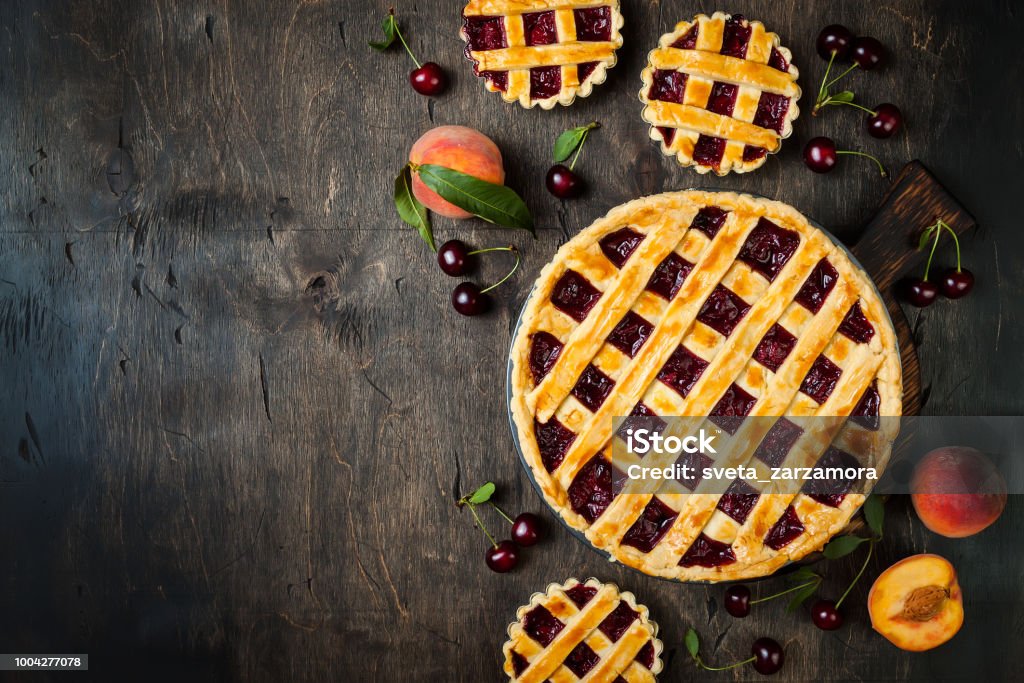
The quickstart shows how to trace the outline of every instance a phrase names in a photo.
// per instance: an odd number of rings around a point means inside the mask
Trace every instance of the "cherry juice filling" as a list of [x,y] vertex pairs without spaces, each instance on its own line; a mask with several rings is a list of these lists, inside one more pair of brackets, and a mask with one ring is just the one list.
[[499,91],[507,91],[508,87],[508,71],[486,71],[479,74],[492,83]]
[[693,151],[693,159],[698,164],[718,169],[724,154],[726,144],[726,140],[722,138],[701,134],[698,138]]
[[652,83],[648,93],[648,99],[654,101],[664,101],[679,104],[683,103],[686,84],[688,77],[686,73],[670,70],[657,69],[653,72]]
[[858,300],[847,313],[842,322],[838,328],[839,332],[855,342],[862,343],[867,343],[874,336],[875,330],[864,314]]
[[627,226],[604,236],[598,243],[602,252],[617,268],[621,268],[645,237]]
[[626,602],[621,601],[613,611],[599,624],[598,629],[608,637],[613,643],[618,641],[631,625],[640,616],[638,612],[634,611]]
[[671,146],[674,139],[676,133],[676,129],[668,127],[656,127],[656,130],[661,134],[663,139],[666,146]]
[[804,530],[804,526],[797,515],[793,506],[789,506],[781,517],[769,531],[765,538],[764,544],[775,551],[780,550],[798,537]]
[[573,270],[567,270],[554,286],[551,297],[551,301],[554,306],[578,322],[582,322],[601,296],[601,292],[594,287],[585,277]]
[[657,379],[685,398],[706,368],[708,364],[680,344],[672,354],[657,375]]
[[733,112],[737,98],[738,92],[738,86],[731,84],[719,82],[715,82],[712,87],[706,107],[707,110],[724,116],[731,116]]
[[511,659],[513,670],[517,678],[529,665],[528,660],[517,652],[513,650],[511,653]]
[[708,206],[701,209],[694,218],[690,225],[690,229],[694,229],[703,233],[710,239],[714,239],[724,224],[729,212],[717,206]]
[[530,97],[535,100],[546,99],[558,95],[561,91],[561,66],[555,65],[556,66],[536,67],[530,69]]
[[571,509],[592,524],[601,516],[611,503],[614,497],[611,464],[601,456],[597,455],[592,458],[577,474],[567,491]]
[[567,597],[575,604],[578,609],[582,609],[597,593],[599,589],[583,584],[576,584],[565,591]]
[[766,148],[750,145],[745,145],[742,158],[744,162],[752,162],[764,158],[767,154],[767,150]]
[[473,16],[464,18],[464,30],[468,38],[467,45],[467,51],[482,51],[500,49],[508,47],[503,17],[497,16]]
[[694,23],[688,31],[674,42],[671,47],[679,49],[695,49],[698,37],[699,25],[698,23]]
[[[626,441],[629,429],[646,429],[653,432],[660,433],[664,431],[667,426],[667,422],[659,417],[654,411],[641,401],[636,404],[629,416],[623,419],[616,434],[621,440]],[[638,456],[642,457],[647,453],[637,453]]]
[[851,419],[858,424],[870,430],[874,431],[878,429],[880,425],[880,396],[877,389],[877,379],[871,383],[862,396],[857,406],[851,414]]
[[535,384],[539,384],[541,380],[545,377],[554,365],[562,351],[563,345],[559,340],[550,333],[541,331],[532,335],[529,361],[529,365]]
[[577,41],[592,42],[610,41],[612,33],[611,10],[608,6],[573,9]]
[[767,62],[769,66],[783,72],[788,72],[789,68],[789,64],[783,55],[777,48],[773,47],[768,62]]
[[592,364],[589,364],[582,373],[571,391],[571,395],[592,412],[596,412],[606,399],[616,384],[613,380]]
[[819,355],[805,377],[799,389],[820,405],[824,403],[832,393],[843,371],[824,355]]
[[717,331],[727,338],[751,307],[742,298],[727,288],[718,284],[703,305],[697,316],[697,320]]
[[737,258],[772,281],[793,255],[800,243],[799,233],[782,228],[762,216],[755,227],[748,236]]
[[623,537],[621,543],[635,548],[645,553],[650,552],[668,530],[679,514],[655,497],[653,497],[640,516]]
[[795,337],[783,327],[776,322],[768,331],[755,349],[753,357],[756,361],[773,372],[777,372],[779,368],[791,352],[797,341]]
[[817,313],[834,287],[839,275],[827,258],[822,258],[808,276],[794,300],[812,313]]
[[759,496],[759,492],[744,481],[738,479],[733,482],[720,499],[716,508],[742,525],[746,521]]
[[554,43],[558,40],[554,10],[538,12],[526,13],[522,14],[526,46],[545,45]]
[[535,434],[540,455],[545,468],[549,473],[554,471],[561,463],[566,453],[577,435],[560,423],[556,418],[552,418],[548,423],[541,423],[535,420]]
[[731,564],[736,561],[735,555],[730,545],[720,542],[701,533],[679,561],[679,565],[685,567],[701,566],[707,568],[712,568]]
[[669,301],[675,297],[689,273],[693,270],[694,265],[674,252],[670,252],[654,271],[646,287],[647,290]]
[[723,30],[723,40],[721,54],[742,59],[745,58],[751,36],[752,28],[741,15],[735,15],[726,20]]
[[655,659],[655,649],[654,651],[653,641],[648,640],[646,644],[639,650],[635,660],[649,670],[653,668]]
[[586,81],[599,65],[599,62],[585,62],[577,65],[577,79],[580,84]]
[[522,625],[525,633],[546,648],[564,628],[564,624],[554,616],[543,605],[539,605],[524,615]]
[[636,313],[629,311],[610,333],[606,341],[631,358],[635,357],[654,329],[654,325]]
[[749,414],[757,399],[733,382],[726,391],[724,395],[712,410],[709,417],[712,422],[730,434],[734,434],[742,422],[742,418]]
[[804,430],[786,418],[779,418],[769,430],[755,452],[755,457],[771,467],[777,467],[781,465],[788,453]]
[[685,470],[690,473],[690,477],[677,480],[677,483],[691,491],[695,490],[696,486],[702,481],[704,468],[709,467],[713,464],[712,459],[708,456],[701,453],[689,453],[683,452],[677,459],[675,464],[689,469]]
[[563,663],[577,678],[582,678],[599,662],[600,658],[585,642],[580,642],[567,656]]
[[[839,507],[846,495],[854,486],[856,480],[841,478],[829,478],[813,481],[813,493],[807,493],[810,497],[818,502],[831,507]],[[858,468],[860,464],[856,457],[846,451],[830,446],[815,465],[815,469],[830,468]]]
[[766,92],[762,92],[753,121],[754,125],[775,131],[781,135],[783,131],[786,116],[791,102],[787,96]]

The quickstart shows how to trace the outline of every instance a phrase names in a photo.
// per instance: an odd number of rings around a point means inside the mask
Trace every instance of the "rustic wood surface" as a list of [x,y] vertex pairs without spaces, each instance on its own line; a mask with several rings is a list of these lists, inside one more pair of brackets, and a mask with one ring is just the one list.
[[[814,134],[878,154],[893,169],[920,158],[976,217],[980,228],[963,244],[979,282],[971,298],[908,313],[919,346],[925,414],[1022,414],[1020,173],[1024,21],[1014,3],[911,0],[870,3],[624,1],[626,43],[607,83],[569,109],[524,111],[483,90],[462,55],[457,0],[423,0],[396,6],[413,50],[444,65],[453,82],[445,96],[426,100],[407,87],[410,60],[397,50],[381,56],[369,50],[388,2],[110,0],[67,3],[27,0],[0,3],[0,546],[0,652],[89,652],[94,680],[251,681],[498,681],[504,628],[532,592],[570,576],[596,576],[634,591],[657,617],[666,646],[666,681],[760,679],[752,670],[698,673],[680,645],[691,624],[703,634],[707,658],[721,663],[744,657],[754,637],[771,634],[787,647],[782,680],[1022,680],[1024,559],[1016,542],[1024,511],[1014,498],[997,526],[974,538],[952,542],[925,531],[904,499],[890,500],[888,535],[851,600],[844,629],[828,635],[772,603],[740,622],[721,610],[722,588],[670,584],[607,564],[558,526],[534,493],[511,448],[503,381],[511,325],[535,275],[562,242],[613,206],[643,194],[695,186],[751,191],[789,202],[840,234],[867,222],[887,188],[867,161],[847,158],[831,176],[814,176],[800,163],[800,148]],[[647,50],[678,20],[722,8],[761,20],[793,50],[805,92],[794,137],[756,173],[719,179],[679,168],[648,140],[636,95]],[[504,153],[509,180],[535,211],[539,240],[471,222],[435,221],[440,239],[457,235],[477,246],[516,242],[525,254],[523,270],[498,293],[496,310],[483,319],[461,319],[447,303],[451,286],[414,232],[397,221],[388,193],[410,145],[424,130],[439,124],[472,125],[494,138]],[[921,551],[939,552],[956,564],[966,599],[967,624],[951,644],[927,655],[899,652],[870,630],[863,602],[871,579],[895,559]],[[812,48],[817,30],[834,21],[875,36],[892,49],[890,66],[848,78],[863,103],[895,101],[906,114],[906,131],[888,142],[869,139],[853,109],[808,114],[824,65]],[[491,478],[506,510],[543,512],[552,534],[509,576],[486,571],[483,539],[453,504],[453,497]],[[593,188],[583,200],[561,204],[542,188],[551,143],[561,129],[599,119],[579,167]],[[857,556],[828,564],[825,594],[837,595],[856,570]],[[501,255],[486,261],[479,279],[492,281],[509,263]]]

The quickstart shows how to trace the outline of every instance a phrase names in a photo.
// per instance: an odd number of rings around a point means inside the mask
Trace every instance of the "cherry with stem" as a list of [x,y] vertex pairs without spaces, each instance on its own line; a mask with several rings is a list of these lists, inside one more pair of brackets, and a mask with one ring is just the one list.
[[939,286],[929,280],[929,276],[937,247],[943,232],[947,232],[953,237],[956,253],[956,269],[947,269],[943,274],[941,282],[942,293],[948,298],[956,299],[968,294],[974,285],[974,274],[962,267],[960,244],[955,230],[940,218],[936,218],[936,222],[926,228],[922,233],[918,248],[923,249],[930,240],[931,246],[923,277],[908,279],[904,284],[906,297],[909,303],[918,307],[925,307],[934,302],[939,292]]
[[485,562],[492,571],[499,573],[505,573],[514,569],[518,562],[518,553],[515,544],[510,540],[496,541],[487,529],[476,510],[476,506],[489,501],[495,489],[493,482],[487,482],[473,493],[465,496],[457,501],[457,507],[469,507],[477,525],[489,541],[490,545],[485,554]]
[[684,643],[689,653],[699,668],[709,671],[725,671],[749,664],[758,672],[764,675],[770,675],[779,671],[784,663],[784,650],[778,642],[769,638],[759,638],[752,645],[750,657],[726,666],[718,667],[709,666],[701,657],[699,653],[699,637],[694,629],[690,628],[686,632]]
[[520,252],[513,244],[506,247],[494,247],[470,252],[466,255],[471,255],[495,251],[511,251],[515,256],[516,260],[514,266],[502,279],[486,288],[482,289],[473,282],[463,282],[454,288],[451,298],[452,304],[456,311],[465,316],[473,316],[481,314],[489,308],[490,298],[487,294],[507,281],[517,270],[521,262]]
[[442,68],[436,62],[428,62],[422,63],[417,59],[404,38],[399,28],[394,9],[390,7],[388,17],[385,22],[385,42],[371,42],[371,46],[381,50],[386,49],[396,36],[416,66],[409,76],[410,85],[420,94],[427,96],[438,96],[447,88],[447,78]]
[[809,140],[803,151],[805,164],[813,171],[817,173],[828,173],[837,165],[839,155],[848,155],[864,157],[872,160],[877,166],[882,177],[887,178],[888,174],[885,168],[877,158],[867,153],[853,150],[838,150],[833,140],[826,137],[816,137]]

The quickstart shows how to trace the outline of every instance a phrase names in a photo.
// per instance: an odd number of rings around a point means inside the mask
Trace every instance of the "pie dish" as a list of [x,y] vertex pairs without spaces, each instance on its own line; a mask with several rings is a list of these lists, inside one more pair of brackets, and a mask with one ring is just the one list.
[[642,73],[643,86],[638,96],[644,104],[643,119],[651,124],[650,137],[658,142],[664,154],[676,157],[681,165],[694,167],[700,173],[714,172],[719,175],[751,171],[763,165],[768,154],[779,151],[782,140],[791,134],[793,122],[799,114],[797,103],[801,93],[797,80],[799,72],[793,64],[791,52],[781,45],[778,35],[766,31],[760,22],[748,20],[741,16],[717,12],[710,17],[700,14],[691,21],[678,23],[674,30],[660,38],[658,47],[649,53],[648,64]]
[[483,79],[488,90],[501,93],[506,102],[518,102],[527,109],[537,105],[550,110],[555,104],[570,105],[575,98],[589,95],[594,85],[605,81],[608,69],[616,64],[616,51],[622,44],[621,29],[623,22],[618,0],[471,0],[464,9],[461,36],[466,43],[465,55],[474,63],[474,72]]
[[511,680],[521,683],[585,679],[594,683],[644,682],[655,680],[663,665],[660,656],[664,645],[657,638],[657,624],[649,619],[647,607],[637,604],[632,593],[619,591],[617,586],[592,578],[583,583],[571,578],[562,585],[551,583],[545,593],[534,593],[529,604],[518,608],[516,619],[508,628],[509,639],[504,646],[504,670]]
[[763,576],[818,549],[843,528],[864,500],[865,489],[839,488],[829,494],[785,491],[740,479],[723,492],[704,481],[671,492],[637,492],[624,480],[624,461],[611,459],[620,437],[613,416],[706,416],[713,426],[732,415],[732,445],[718,456],[713,465],[758,467],[826,467],[870,446],[879,475],[887,462],[899,420],[880,420],[902,413],[902,369],[893,326],[871,281],[830,238],[789,205],[747,195],[690,190],[651,196],[620,205],[565,244],[541,273],[526,306],[510,352],[510,409],[522,455],[547,503],[574,529],[613,559],[652,575],[680,580],[721,581]]

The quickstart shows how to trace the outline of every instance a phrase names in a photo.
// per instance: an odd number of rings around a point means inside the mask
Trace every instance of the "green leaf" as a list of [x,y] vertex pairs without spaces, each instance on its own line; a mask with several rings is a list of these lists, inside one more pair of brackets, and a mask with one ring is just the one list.
[[820,582],[814,582],[795,592],[793,597],[788,604],[787,611],[793,612],[797,609],[816,592]]
[[425,164],[415,167],[422,181],[447,201],[489,222],[508,227],[524,229],[534,233],[533,220],[528,208],[520,197],[508,187],[484,181],[464,173],[443,166],[432,164]]
[[835,538],[827,544],[822,554],[828,559],[832,560],[840,558],[850,554],[860,545],[870,539],[852,535],[846,535]]
[[821,576],[807,567],[801,567],[787,576],[786,579],[795,583],[804,583],[813,580],[820,580]]
[[846,91],[842,91],[831,96],[830,98],[833,102],[848,103],[853,102],[855,96],[853,92],[848,90]]
[[473,505],[477,505],[485,503],[489,501],[495,491],[495,484],[492,482],[487,482],[480,487],[472,494],[468,498],[468,502]]
[[369,45],[376,50],[383,51],[390,47],[396,38],[397,28],[395,17],[392,13],[382,22],[382,29],[384,33],[384,40],[380,41],[369,41]]
[[918,243],[918,250],[923,250],[931,241],[934,231],[938,229],[936,225],[932,225],[925,229],[922,233]]
[[884,502],[878,495],[870,495],[864,503],[863,510],[866,522],[873,533],[879,538],[883,537],[884,506]]
[[413,194],[411,188],[411,176],[408,164],[402,170],[395,180],[394,201],[396,208],[403,221],[417,229],[420,235],[431,249],[436,252],[436,248],[431,225],[426,209],[423,204],[419,202]]
[[699,638],[696,632],[693,628],[689,628],[685,635],[684,641],[686,649],[693,658],[697,658],[699,650]]
[[553,158],[555,162],[561,162],[566,160],[582,144],[590,130],[600,127],[596,121],[589,124],[567,130],[560,134],[555,143],[553,149]]

